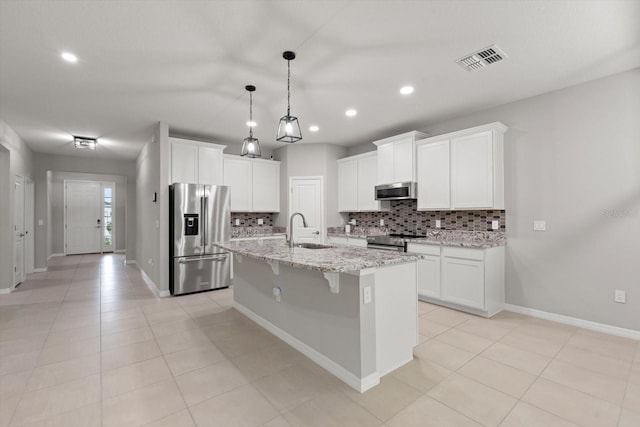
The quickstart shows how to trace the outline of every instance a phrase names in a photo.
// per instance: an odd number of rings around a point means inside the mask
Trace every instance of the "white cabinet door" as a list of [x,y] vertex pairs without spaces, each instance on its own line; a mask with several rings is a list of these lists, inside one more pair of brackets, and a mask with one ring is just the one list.
[[231,212],[249,212],[252,208],[252,194],[251,190],[252,178],[252,165],[250,161],[242,159],[234,159],[224,157],[224,185],[230,186]]
[[339,211],[344,212],[353,212],[358,210],[358,160],[351,160],[338,163],[339,199]]
[[418,144],[417,151],[417,176],[418,190],[417,209],[450,209],[450,181],[449,140],[443,140],[422,145]]
[[414,145],[413,138],[408,138],[394,142],[393,182],[400,182],[415,181],[414,170],[415,166],[414,161]]
[[223,185],[223,151],[218,148],[198,147],[198,181],[200,184],[211,185]]
[[480,309],[484,309],[484,300],[485,296],[484,283],[484,262],[480,260],[452,257],[445,254],[442,259],[442,300],[466,306]]
[[252,178],[252,211],[259,212],[280,212],[280,176],[279,163],[272,161],[252,161],[253,165]]
[[352,237],[348,238],[348,244],[351,246],[366,248],[367,246],[367,240],[362,238],[350,238]]
[[379,211],[379,203],[375,198],[375,189],[377,174],[377,156],[373,155],[358,159],[357,176],[357,205],[359,211]]
[[183,183],[198,184],[198,147],[195,145],[184,144],[176,142],[171,142],[171,182],[173,183],[178,182]]
[[377,148],[377,184],[387,184],[396,182],[394,179],[394,143],[388,143],[383,145],[379,145]]
[[333,236],[329,236],[328,239],[328,243],[331,244],[348,245],[348,239],[347,237]]
[[407,252],[424,254],[426,258],[417,261],[417,286],[419,295],[437,299],[441,299],[441,247],[438,245],[429,245],[412,243],[408,243],[407,248]]
[[493,208],[493,142],[491,130],[467,136],[451,139],[451,207],[455,209],[476,208]]

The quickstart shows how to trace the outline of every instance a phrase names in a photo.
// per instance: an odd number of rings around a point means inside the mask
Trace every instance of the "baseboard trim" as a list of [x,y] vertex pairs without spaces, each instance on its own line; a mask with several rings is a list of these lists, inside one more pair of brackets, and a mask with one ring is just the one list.
[[0,295],[7,294],[9,294],[13,291],[13,287],[11,288],[0,288]]
[[124,263],[126,265],[136,265],[137,263],[137,261],[135,260],[125,260]]
[[122,254],[126,253],[126,250],[121,249],[119,250],[114,250],[113,252],[118,254]]
[[48,267],[43,267],[45,268],[34,268],[33,274],[34,273],[41,273],[46,272],[48,271]]
[[380,375],[376,372],[360,379],[344,368],[317,351],[260,316],[244,306],[233,300],[233,307],[256,323],[287,343],[325,369],[356,390],[362,393],[379,384],[380,380]]
[[159,290],[159,289],[155,283],[146,273],[136,262],[136,266],[140,271],[144,279],[148,286],[157,296],[161,298],[170,296],[170,291],[168,290]]
[[594,331],[636,340],[640,340],[640,331],[633,330],[605,324],[586,320],[562,315],[516,305],[508,304],[504,305],[505,310],[534,317],[553,321]]
[[53,253],[48,256],[48,260],[49,260],[54,257],[66,256],[63,254],[65,253]]

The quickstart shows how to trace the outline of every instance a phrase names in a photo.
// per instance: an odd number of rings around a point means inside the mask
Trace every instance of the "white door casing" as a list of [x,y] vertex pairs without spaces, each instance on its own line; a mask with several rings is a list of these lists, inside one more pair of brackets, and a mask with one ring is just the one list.
[[24,225],[24,202],[25,196],[24,191],[24,177],[20,175],[15,175],[14,180],[14,265],[14,275],[13,284],[14,286],[20,283],[24,280],[25,273],[24,264],[24,238],[25,234]]
[[102,207],[101,186],[100,182],[80,181],[65,181],[65,255],[101,252],[102,232]]
[[[308,227],[304,227],[302,219],[298,217],[294,218],[293,227],[293,234],[294,242],[303,243],[322,243],[324,240],[324,209],[323,186],[323,178],[315,176],[313,177],[290,177],[289,186],[289,206],[287,220],[287,228],[289,225],[289,221],[292,214],[296,212],[302,213],[306,220]],[[289,236],[291,236],[291,230],[288,230]]]
[[30,178],[26,178],[25,183],[25,201],[24,205],[25,209],[24,213],[25,247],[24,255],[25,271],[26,274],[33,273],[35,268],[34,263],[34,252],[35,248],[34,243],[34,205],[35,201],[34,194],[34,182]]

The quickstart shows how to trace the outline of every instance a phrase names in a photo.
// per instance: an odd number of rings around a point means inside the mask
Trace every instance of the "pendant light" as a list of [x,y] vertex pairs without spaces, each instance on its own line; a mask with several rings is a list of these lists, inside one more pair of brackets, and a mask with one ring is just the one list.
[[252,117],[252,94],[256,89],[256,87],[252,85],[248,85],[244,88],[249,92],[250,98],[250,112],[248,125],[250,130],[248,138],[244,138],[241,152],[241,156],[245,156],[253,158],[261,157],[261,153],[258,139],[253,137],[252,129],[255,124]]
[[280,119],[277,135],[277,141],[281,141],[289,143],[294,143],[302,139],[302,137],[299,123],[297,118],[290,115],[290,61],[296,58],[295,52],[290,51],[283,52],[283,57],[287,62],[288,71],[287,86],[287,114]]

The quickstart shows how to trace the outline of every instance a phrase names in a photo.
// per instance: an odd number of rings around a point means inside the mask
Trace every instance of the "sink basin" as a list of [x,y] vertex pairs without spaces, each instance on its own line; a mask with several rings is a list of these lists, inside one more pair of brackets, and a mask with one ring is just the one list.
[[301,243],[297,244],[294,244],[294,247],[296,247],[308,249],[323,249],[332,248],[332,246],[325,245],[313,243]]

